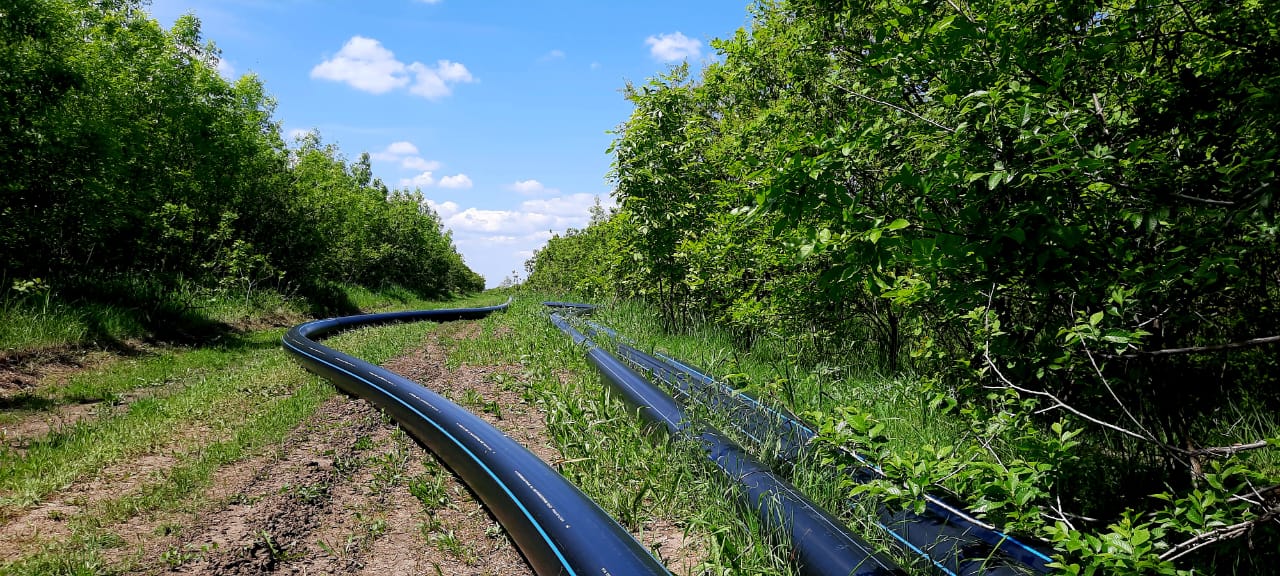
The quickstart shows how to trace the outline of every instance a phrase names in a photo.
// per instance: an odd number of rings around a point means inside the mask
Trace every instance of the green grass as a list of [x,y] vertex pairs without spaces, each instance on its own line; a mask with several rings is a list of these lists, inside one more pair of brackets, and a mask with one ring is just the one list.
[[145,330],[126,313],[112,307],[87,304],[73,305],[54,300],[49,296],[30,297],[20,299],[10,296],[0,300],[0,351],[23,351],[85,343],[89,338],[91,324],[99,327],[122,338],[137,337]]
[[[90,480],[100,471],[143,454],[160,452],[173,454],[177,464],[144,481],[135,491],[95,502],[67,522],[73,533],[68,540],[49,543],[42,551],[0,568],[0,574],[99,574],[113,571],[100,559],[102,550],[123,545],[110,526],[139,514],[158,511],[187,510],[200,506],[203,491],[209,487],[219,469],[275,446],[335,393],[333,387],[300,369],[278,345],[282,329],[247,334],[234,343],[211,349],[171,350],[157,356],[117,363],[97,372],[79,375],[49,393],[52,398],[107,398],[138,387],[163,386],[168,393],[141,397],[122,411],[87,420],[33,441],[22,454],[10,449],[0,454],[0,510],[16,512],[78,482]],[[331,338],[325,343],[379,364],[420,344],[435,327],[433,323],[413,323],[350,331]],[[431,303],[432,307],[451,306],[447,303]]]
[[209,373],[198,371],[174,377],[175,392],[169,395],[143,397],[135,401],[122,413],[98,419],[83,420],[70,427],[33,441],[22,454],[7,453],[0,461],[0,509],[29,506],[39,502],[47,495],[88,477],[112,464],[171,445],[177,439],[180,448],[185,430],[199,430],[201,438],[221,438],[233,433],[255,407],[272,404],[293,391],[285,375],[293,368],[281,352],[264,352],[256,354],[245,353],[233,369],[214,370]]
[[165,289],[143,278],[123,278],[91,287],[72,287],[58,291],[45,286],[20,292],[0,285],[0,353],[27,354],[49,349],[95,347],[120,349],[129,341],[142,339],[187,344],[206,345],[234,335],[236,326],[263,321],[292,323],[314,316],[448,306],[448,302],[427,301],[409,289],[394,285],[376,289],[350,285],[328,285],[310,297],[263,288],[247,293],[229,290],[214,290],[186,285],[173,289]]
[[[610,451],[609,460],[627,463],[614,469],[596,464],[579,473],[572,469],[564,471],[620,520],[646,514],[686,518],[690,526],[714,538],[708,567],[741,572],[788,571],[787,550],[777,534],[760,534],[761,528],[753,513],[728,504],[730,489],[720,482],[697,450],[675,444],[662,447],[662,435],[646,434],[637,427],[638,418],[614,401],[583,404],[580,398],[607,397],[594,373],[564,336],[551,325],[538,301],[555,298],[529,294],[513,311],[512,320],[495,317],[490,323],[516,322],[536,340],[523,337],[484,347],[505,347],[503,357],[520,359],[528,372],[564,366],[587,378],[579,391],[562,399],[553,393],[541,392],[566,458]],[[930,394],[918,378],[886,378],[878,373],[873,363],[852,359],[842,366],[837,358],[823,364],[798,368],[797,355],[788,351],[788,343],[764,337],[746,347],[730,333],[707,324],[690,326],[675,335],[664,330],[656,311],[635,302],[612,302],[600,307],[590,318],[617,330],[641,350],[662,352],[686,362],[770,404],[800,413],[829,412],[840,406],[859,407],[883,421],[896,446],[946,445],[962,438],[965,431],[929,406]],[[927,567],[895,550],[892,539],[876,526],[874,508],[851,509],[839,483],[829,468],[810,462],[791,469],[792,481],[816,502],[843,519],[851,528],[905,566],[925,574]],[[774,455],[736,430],[724,416],[693,405],[688,412],[720,428],[766,463]],[[643,504],[650,510],[638,512],[634,497],[641,490],[651,490],[656,496]],[[747,548],[768,549],[767,557],[742,558]],[[615,487],[600,478],[628,478],[632,482]],[[540,347],[555,350],[553,358],[548,359]],[[653,446],[646,455],[640,443]],[[554,381],[543,385],[554,391]]]
[[131,396],[155,393],[168,394],[212,371],[222,369],[264,350],[278,349],[283,330],[276,329],[229,336],[216,345],[202,348],[163,348],[139,355],[116,358],[100,366],[75,373],[65,380],[13,395],[4,400],[5,411],[0,412],[0,424],[12,423],[42,412],[50,412],[69,405],[95,403],[115,404]]
[[[127,395],[144,395],[125,410],[86,422],[32,443],[25,453],[0,455],[0,504],[11,509],[24,507],[112,465],[160,448],[182,456],[180,463],[131,492],[95,504],[70,521],[72,538],[4,568],[0,573],[98,574],[108,570],[99,557],[104,549],[122,545],[110,526],[147,511],[184,510],[184,498],[207,489],[220,468],[260,452],[283,438],[334,392],[295,366],[279,348],[280,329],[236,336],[213,348],[165,350],[154,356],[125,360],[73,377],[44,395],[52,404],[117,399]],[[732,488],[720,479],[699,449],[645,427],[634,412],[612,395],[580,351],[550,323],[539,298],[523,297],[508,312],[481,321],[481,338],[444,341],[452,349],[448,362],[518,366],[516,376],[495,375],[546,414],[550,435],[564,457],[554,465],[629,530],[638,531],[650,520],[672,521],[706,543],[708,556],[699,570],[717,573],[793,574],[788,548],[776,534],[765,533],[754,514],[739,507]],[[791,405],[796,410],[828,409],[837,403],[864,402],[917,441],[949,437],[956,431],[943,427],[920,427],[926,421],[911,382],[816,369],[801,374],[781,368],[782,347],[758,342],[759,350],[739,350],[730,335],[705,327],[674,336],[663,333],[655,316],[642,307],[629,304],[602,308],[595,318],[636,340],[642,348],[665,350],[718,376],[727,375],[761,397],[784,404],[793,397],[814,403]],[[378,364],[421,343],[435,325],[415,323],[356,330],[330,338],[327,344]],[[385,463],[371,462],[379,485],[403,485],[428,508],[442,503],[437,473],[407,476],[395,455]],[[491,294],[429,306],[406,295],[381,295],[357,294],[352,299],[371,309],[482,306],[502,300]],[[819,501],[836,510],[843,498],[824,477],[801,470],[796,481]],[[180,431],[195,425],[208,433],[184,439]],[[856,531],[868,533],[865,519],[849,518]],[[470,398],[473,409],[482,410],[486,399]],[[447,533],[436,543],[448,548]],[[165,392],[148,397],[151,387]]]
[[638,531],[647,520],[665,519],[685,526],[692,533],[706,539],[711,552],[702,568],[713,573],[792,574],[787,548],[759,530],[753,515],[742,515],[728,487],[713,474],[701,450],[682,442],[673,442],[662,433],[644,426],[635,413],[611,393],[577,347],[551,324],[539,297],[523,296],[504,314],[496,314],[482,321],[482,338],[455,341],[449,363],[512,364],[521,367],[516,384],[528,402],[546,413],[549,432],[564,459],[556,466],[563,474],[629,530]]

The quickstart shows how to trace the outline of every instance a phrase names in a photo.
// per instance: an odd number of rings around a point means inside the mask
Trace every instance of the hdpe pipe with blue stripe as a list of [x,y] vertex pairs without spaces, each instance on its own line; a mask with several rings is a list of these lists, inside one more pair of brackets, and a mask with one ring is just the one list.
[[627,531],[549,465],[485,421],[429,389],[381,367],[318,344],[313,340],[340,330],[397,322],[477,319],[506,308],[505,304],[494,307],[419,311],[364,315],[315,321],[292,327],[284,337],[284,348],[307,369],[333,382],[342,390],[365,399],[387,412],[405,431],[433,452],[468,485],[496,518],[538,575],[665,575],[670,574]]

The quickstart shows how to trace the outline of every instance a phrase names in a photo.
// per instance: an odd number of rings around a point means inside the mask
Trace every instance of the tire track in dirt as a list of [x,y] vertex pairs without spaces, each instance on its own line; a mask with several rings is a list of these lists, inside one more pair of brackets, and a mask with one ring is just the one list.
[[[365,401],[337,395],[324,403],[276,449],[221,468],[187,511],[140,511],[121,522],[100,528],[123,543],[103,551],[103,559],[116,571],[128,574],[369,574],[486,574],[522,576],[533,572],[503,530],[457,478]],[[446,369],[447,351],[455,340],[479,337],[478,322],[453,322],[439,326],[420,349],[387,362],[386,366],[464,405],[553,465],[563,461],[546,428],[545,415],[526,397],[528,389],[520,366],[469,366]],[[638,537],[673,569],[685,574],[706,557],[706,538],[686,537],[676,522],[659,519],[645,522]],[[96,477],[92,488],[95,500],[127,493],[173,466],[184,455],[163,453],[133,459]],[[85,510],[95,501],[82,497],[72,502],[50,499],[48,507],[30,511],[31,523],[41,542],[71,537],[66,518]]]
[[[140,542],[141,572],[165,568],[188,574],[255,574],[279,570],[292,560],[307,555],[309,537],[331,501],[335,488],[350,479],[354,461],[380,431],[380,416],[367,402],[337,396],[323,403],[319,410],[282,445],[282,450],[268,460],[247,462],[218,473],[214,491],[221,494],[220,507],[202,514],[193,524],[158,542]],[[145,558],[162,559],[163,565],[146,562]],[[250,476],[243,473],[246,467],[256,468]],[[237,486],[235,480],[247,477],[247,481]]]
[[124,462],[114,463],[44,498],[38,504],[19,509],[14,508],[0,509],[4,516],[0,521],[0,563],[8,562],[29,554],[49,543],[68,539],[73,533],[72,520],[103,502],[137,491],[147,484],[158,480],[187,455],[178,448],[189,444],[193,438],[212,438],[212,433],[207,428],[189,427],[179,436],[170,438],[164,445]]
[[[132,529],[139,536],[134,552],[115,561],[135,573],[156,573],[167,570],[185,574],[378,574],[474,574],[523,575],[533,573],[495,521],[464,485],[392,424],[384,421],[366,401],[341,398],[326,403],[309,424],[294,434],[284,455],[262,465],[250,481],[233,491],[225,506],[202,515],[199,521],[164,538],[146,540],[147,530]],[[475,383],[495,370],[491,368],[446,371],[440,336],[434,334],[423,349],[388,363],[390,367],[436,390],[467,390],[479,385],[456,383],[460,377]],[[445,324],[440,330],[452,337],[471,337],[479,333],[474,322]],[[526,407],[516,412],[527,413],[542,427],[542,417]],[[221,471],[214,485],[223,485]],[[326,432],[327,427],[349,429]]]
[[[451,472],[432,465],[433,460],[421,462],[425,473],[414,476],[426,485],[419,498],[403,490],[393,492],[387,534],[373,543],[358,574],[372,576],[391,574],[489,574],[501,576],[522,576],[534,573],[501,527],[470,490]],[[550,446],[542,415],[530,407],[519,395],[509,391],[499,396],[493,374],[513,374],[519,368],[508,366],[464,366],[451,370],[446,368],[446,341],[453,339],[471,339],[479,336],[479,324],[474,322],[444,324],[423,348],[385,363],[387,368],[419,383],[473,411],[546,459],[560,455]],[[508,416],[500,425],[493,414]],[[469,403],[465,393],[472,390]]]

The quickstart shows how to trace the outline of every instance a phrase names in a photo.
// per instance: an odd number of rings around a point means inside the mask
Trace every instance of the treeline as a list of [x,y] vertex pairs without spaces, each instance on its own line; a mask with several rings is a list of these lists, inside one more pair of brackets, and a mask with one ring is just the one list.
[[274,101],[252,74],[229,82],[218,73],[219,51],[201,38],[199,20],[188,14],[166,31],[142,10],[142,1],[9,0],[0,9],[0,227],[0,273],[10,284],[35,281],[69,293],[92,294],[96,288],[122,279],[144,279],[148,286],[251,289],[262,287],[305,292],[332,282],[376,287],[395,284],[428,296],[482,290],[484,280],[465,265],[439,219],[415,192],[390,189],[372,175],[367,153],[352,163],[314,132],[288,146],[273,115]]
[[[714,44],[721,56],[693,80],[684,65],[625,92],[635,109],[612,145],[618,210],[585,229],[552,239],[528,264],[528,286],[605,297],[640,297],[659,305],[672,327],[702,317],[736,329],[747,343],[764,334],[783,334],[810,359],[831,358],[874,342],[881,370],[926,374],[980,431],[1018,413],[1038,434],[1015,440],[1029,473],[1003,461],[969,487],[993,501],[988,517],[1053,541],[1072,565],[1131,573],[1169,573],[1192,566],[1208,573],[1270,569],[1279,549],[1275,519],[1280,512],[1276,378],[1280,371],[1280,250],[1275,187],[1280,138],[1280,2],[971,2],[767,0],[753,6],[750,27]],[[1022,496],[1002,492],[1010,479],[1038,488]],[[971,457],[989,458],[979,445]]]

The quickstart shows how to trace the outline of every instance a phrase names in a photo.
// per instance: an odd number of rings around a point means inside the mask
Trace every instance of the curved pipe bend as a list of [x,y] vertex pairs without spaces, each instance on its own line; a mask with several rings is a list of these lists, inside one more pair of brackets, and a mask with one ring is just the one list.
[[291,328],[284,337],[283,346],[306,369],[331,381],[342,390],[368,400],[391,415],[405,431],[433,452],[469,486],[500,523],[538,574],[584,575],[589,574],[634,575],[670,574],[627,531],[556,471],[512,439],[473,414],[423,386],[383,368],[322,345],[313,340],[340,330],[390,323],[429,320],[440,322],[464,319],[477,319],[507,308],[509,302],[493,307],[401,312],[344,317],[308,322]]

